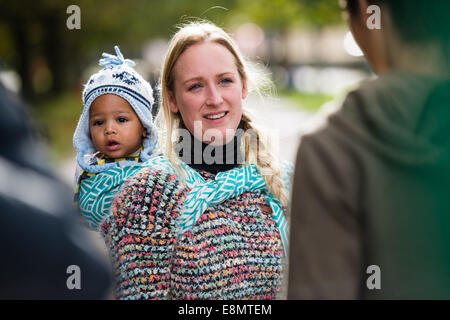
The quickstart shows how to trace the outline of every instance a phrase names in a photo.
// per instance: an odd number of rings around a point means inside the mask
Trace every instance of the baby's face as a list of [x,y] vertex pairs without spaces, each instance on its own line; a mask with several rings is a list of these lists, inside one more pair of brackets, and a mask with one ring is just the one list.
[[147,134],[134,110],[125,99],[117,95],[111,94],[104,94],[95,99],[91,105],[89,115],[89,124],[91,139],[96,149],[104,155],[110,158],[119,158],[127,156],[138,150],[142,144],[142,139]]

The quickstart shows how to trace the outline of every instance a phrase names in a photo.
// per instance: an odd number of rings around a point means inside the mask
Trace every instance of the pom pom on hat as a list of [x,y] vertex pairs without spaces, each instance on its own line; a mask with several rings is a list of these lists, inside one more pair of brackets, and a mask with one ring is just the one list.
[[97,173],[120,165],[119,162],[104,164],[106,165],[90,165],[89,162],[96,150],[91,140],[89,129],[89,112],[92,102],[98,97],[104,94],[115,94],[125,99],[137,114],[143,126],[147,131],[147,135],[143,140],[143,149],[140,156],[142,161],[148,160],[154,153],[157,146],[157,136],[156,129],[154,125],[151,111],[154,103],[153,92],[151,85],[140,75],[133,69],[135,62],[129,59],[125,59],[117,46],[115,46],[116,55],[102,53],[103,58],[99,60],[99,65],[104,67],[100,71],[92,75],[85,85],[82,96],[84,107],[74,134],[73,140],[74,146],[77,151],[77,161],[80,167],[90,173]]
[[106,53],[101,54],[104,58],[99,60],[99,64],[100,66],[109,67],[125,64],[131,67],[135,67],[135,62],[129,59],[124,59],[124,58],[118,47],[119,46],[114,46],[114,48],[116,52],[116,56]]

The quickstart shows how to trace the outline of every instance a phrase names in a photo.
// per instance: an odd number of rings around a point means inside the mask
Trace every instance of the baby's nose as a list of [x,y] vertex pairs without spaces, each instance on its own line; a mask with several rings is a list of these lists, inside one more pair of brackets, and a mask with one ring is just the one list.
[[112,134],[116,133],[116,129],[114,125],[110,124],[107,124],[105,127],[105,134]]

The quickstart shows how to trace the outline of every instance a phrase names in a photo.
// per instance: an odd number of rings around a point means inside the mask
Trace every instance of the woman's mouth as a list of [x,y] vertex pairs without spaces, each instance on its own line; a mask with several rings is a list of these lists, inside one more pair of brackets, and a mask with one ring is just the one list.
[[205,118],[209,120],[216,120],[220,119],[224,117],[229,113],[227,112],[221,112],[221,113],[206,115]]

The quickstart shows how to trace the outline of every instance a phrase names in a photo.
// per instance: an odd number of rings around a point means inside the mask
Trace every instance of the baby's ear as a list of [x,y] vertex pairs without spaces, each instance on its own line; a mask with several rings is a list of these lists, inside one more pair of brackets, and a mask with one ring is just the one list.
[[147,130],[145,127],[143,131],[142,138],[148,137],[147,136]]

